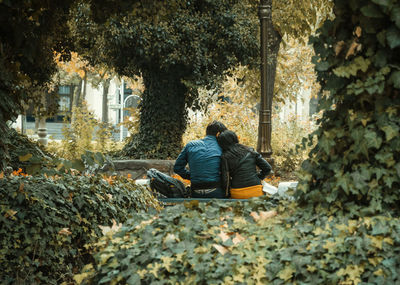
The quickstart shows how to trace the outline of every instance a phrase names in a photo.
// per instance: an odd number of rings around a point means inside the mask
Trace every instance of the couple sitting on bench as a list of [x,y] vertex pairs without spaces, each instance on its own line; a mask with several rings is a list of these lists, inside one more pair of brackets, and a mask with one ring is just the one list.
[[[191,196],[194,198],[221,198],[244,199],[261,196],[263,195],[261,181],[270,173],[272,169],[269,163],[258,153],[252,149],[239,143],[237,135],[232,131],[228,130],[222,122],[214,121],[207,126],[205,138],[189,142],[184,148],[176,160],[173,171],[183,178],[191,181]],[[185,167],[189,164],[189,170]],[[261,170],[258,172],[256,166]]]

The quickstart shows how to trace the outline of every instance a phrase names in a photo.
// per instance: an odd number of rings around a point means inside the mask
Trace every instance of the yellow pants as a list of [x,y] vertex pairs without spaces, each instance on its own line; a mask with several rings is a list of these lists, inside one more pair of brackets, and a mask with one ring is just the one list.
[[248,187],[240,188],[231,188],[230,193],[231,191],[231,198],[234,199],[246,199],[254,197],[258,197],[263,195],[262,186],[263,185],[257,185]]

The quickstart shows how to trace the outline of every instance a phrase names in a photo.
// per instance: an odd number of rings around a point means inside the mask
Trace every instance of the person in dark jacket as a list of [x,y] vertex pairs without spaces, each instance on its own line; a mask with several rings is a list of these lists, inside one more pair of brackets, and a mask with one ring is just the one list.
[[[221,159],[221,176],[222,186],[228,196],[230,192],[230,197],[234,199],[244,199],[261,196],[263,195],[261,181],[271,172],[272,168],[268,162],[258,153],[253,149],[244,145],[240,144],[237,136],[233,131],[225,130],[216,138],[223,151]],[[257,172],[257,166],[261,170]]]
[[[225,198],[225,192],[221,189],[220,164],[222,151],[215,136],[227,129],[224,124],[218,121],[214,121],[207,126],[205,138],[198,140],[190,141],[184,148],[176,160],[174,167],[174,172],[181,176],[182,178],[191,180],[191,189],[192,197],[197,198]],[[185,165],[190,165],[188,170]]]

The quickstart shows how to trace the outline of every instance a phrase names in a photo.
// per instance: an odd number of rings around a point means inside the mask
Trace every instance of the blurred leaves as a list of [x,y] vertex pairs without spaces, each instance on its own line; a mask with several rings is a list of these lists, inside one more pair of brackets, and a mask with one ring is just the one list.
[[[85,276],[80,284],[96,284],[101,281],[129,283],[128,280],[145,283],[157,283],[167,279],[171,282],[198,284],[204,283],[227,284],[255,283],[268,284],[296,283],[321,284],[356,284],[362,282],[378,283],[384,280],[387,284],[394,284],[399,276],[396,269],[400,264],[399,249],[399,219],[387,216],[378,216],[353,219],[344,216],[338,217],[334,216],[316,215],[310,219],[297,204],[265,197],[252,199],[247,202],[222,203],[217,200],[209,203],[191,204],[190,210],[182,204],[166,208],[154,217],[152,214],[135,214],[117,233],[103,237],[95,246],[94,263],[88,264],[78,277]],[[253,219],[257,216],[269,216],[263,223]]]

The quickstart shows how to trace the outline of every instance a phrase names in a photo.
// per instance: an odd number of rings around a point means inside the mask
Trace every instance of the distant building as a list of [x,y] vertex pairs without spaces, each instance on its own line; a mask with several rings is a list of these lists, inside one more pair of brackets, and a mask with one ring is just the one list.
[[[108,122],[116,127],[121,121],[121,109],[122,103],[125,103],[125,107],[137,107],[138,103],[139,94],[133,94],[136,96],[130,96],[133,92],[124,83],[124,88],[123,97],[121,97],[121,81],[115,77],[110,82],[107,98],[108,118]],[[66,113],[70,118],[73,102],[73,95],[76,85],[61,85],[58,88],[58,111],[54,116],[46,118],[46,120],[48,131],[48,136],[52,136],[59,139],[61,135],[61,129]],[[97,89],[88,83],[86,87],[86,92],[85,101],[87,102],[89,110],[93,112],[94,116],[100,121],[102,117],[103,108],[102,104],[103,100],[103,87],[101,84]],[[16,122],[14,122],[13,127],[21,129],[25,128],[29,130],[27,134],[32,134],[35,127],[35,116],[33,106],[30,105],[26,113],[26,122],[24,128],[23,121],[23,116],[19,116]],[[54,98],[57,98],[57,96],[51,96],[50,94],[46,96],[46,104],[55,104]],[[126,128],[122,130],[122,138],[126,138],[127,134]],[[115,139],[119,141],[120,137],[119,134],[115,134]],[[128,116],[128,111],[124,111],[124,116]]]

